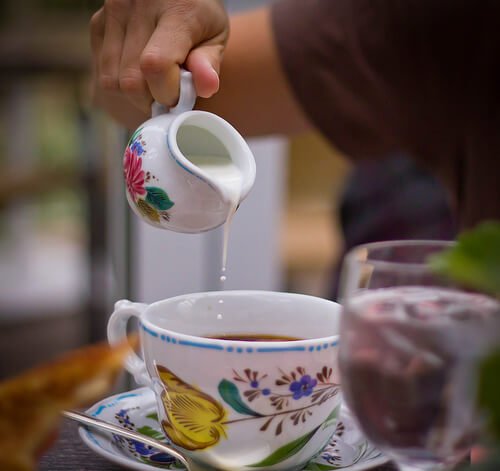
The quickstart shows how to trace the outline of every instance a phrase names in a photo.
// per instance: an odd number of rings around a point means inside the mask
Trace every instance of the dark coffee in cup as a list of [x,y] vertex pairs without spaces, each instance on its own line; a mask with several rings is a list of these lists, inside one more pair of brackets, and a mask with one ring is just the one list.
[[239,333],[235,334],[219,334],[209,335],[205,337],[208,338],[224,340],[239,341],[260,342],[281,342],[294,341],[305,340],[301,338],[285,336],[281,336],[268,334],[254,334]]

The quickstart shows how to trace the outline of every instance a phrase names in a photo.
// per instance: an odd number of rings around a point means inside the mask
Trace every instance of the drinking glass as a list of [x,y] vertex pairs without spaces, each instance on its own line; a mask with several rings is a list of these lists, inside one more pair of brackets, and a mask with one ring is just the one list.
[[427,262],[429,257],[450,247],[452,243],[432,241],[394,241],[369,244],[355,248],[346,257],[342,272],[341,293],[344,312],[341,323],[340,365],[344,397],[367,438],[393,459],[402,471],[448,469],[465,457],[477,439],[481,426],[481,418],[475,406],[477,362],[500,340],[500,304],[492,298],[463,290],[433,273]]

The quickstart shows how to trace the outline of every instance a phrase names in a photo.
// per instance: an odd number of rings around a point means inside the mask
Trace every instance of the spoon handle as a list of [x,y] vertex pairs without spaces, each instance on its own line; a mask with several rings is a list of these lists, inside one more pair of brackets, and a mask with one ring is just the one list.
[[99,419],[77,411],[63,411],[62,414],[65,417],[86,425],[111,432],[122,437],[135,440],[151,446],[159,450],[169,454],[181,462],[185,466],[187,471],[191,471],[192,467],[184,456],[179,453],[176,449],[157,440],[112,424]]

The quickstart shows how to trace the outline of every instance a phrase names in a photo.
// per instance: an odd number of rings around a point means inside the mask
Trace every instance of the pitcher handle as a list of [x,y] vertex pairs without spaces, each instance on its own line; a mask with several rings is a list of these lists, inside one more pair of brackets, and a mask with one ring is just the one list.
[[[136,303],[126,300],[122,300],[115,303],[115,309],[108,322],[107,331],[108,343],[112,346],[120,344],[127,338],[127,325],[130,318],[135,317],[140,318],[148,305],[141,303]],[[134,378],[137,383],[143,385],[147,386],[151,385],[151,380],[148,374],[144,361],[130,348],[130,352],[124,363],[125,368]]]
[[155,101],[152,105],[152,117],[167,113],[178,114],[192,110],[196,101],[197,96],[191,72],[181,68],[180,77],[180,91],[178,103],[175,107],[169,108]]

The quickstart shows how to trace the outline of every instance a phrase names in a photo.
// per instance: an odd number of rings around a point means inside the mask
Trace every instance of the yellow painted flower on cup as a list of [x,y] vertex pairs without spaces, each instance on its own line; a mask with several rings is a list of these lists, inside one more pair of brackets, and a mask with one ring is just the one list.
[[165,367],[157,365],[157,371],[160,379],[165,387],[161,397],[167,417],[162,423],[165,432],[174,444],[178,445],[188,450],[201,450],[216,445],[222,437],[227,438],[224,422],[227,418],[227,412],[218,401],[193,386],[186,383]]

